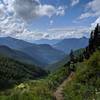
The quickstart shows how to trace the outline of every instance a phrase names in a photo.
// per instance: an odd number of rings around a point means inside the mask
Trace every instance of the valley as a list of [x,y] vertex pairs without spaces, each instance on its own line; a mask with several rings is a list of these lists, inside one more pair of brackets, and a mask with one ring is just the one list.
[[100,100],[100,0],[0,0],[0,100]]
[[[99,91],[100,85],[99,87],[100,81],[99,77],[100,75],[100,47],[99,32],[99,28],[98,24],[93,33],[92,32],[89,40],[91,40],[85,48],[76,50],[76,51],[71,50],[70,54],[61,60],[51,65],[47,70],[41,67],[31,64],[26,63],[18,60],[17,58],[16,60],[12,57],[16,57],[15,53],[19,58],[26,56],[22,53],[23,56],[18,56],[21,52],[22,51],[17,51],[13,48],[2,45],[0,47],[0,95],[0,100],[79,100],[84,100],[82,99],[90,100],[94,99],[99,100],[100,96]],[[47,48],[44,44],[43,50]],[[50,49],[51,48],[49,45],[45,45]],[[91,35],[94,34],[94,37]],[[55,67],[57,68],[53,68],[53,66]],[[55,70],[51,70],[51,68],[53,69]]]

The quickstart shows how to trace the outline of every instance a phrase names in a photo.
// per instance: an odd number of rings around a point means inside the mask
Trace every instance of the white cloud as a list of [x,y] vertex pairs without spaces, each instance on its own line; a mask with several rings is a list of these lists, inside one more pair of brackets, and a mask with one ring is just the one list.
[[14,0],[2,0],[4,1],[4,5],[5,5],[8,12],[14,12],[13,4]]
[[5,8],[3,4],[0,4],[0,20],[3,20],[5,17]]
[[81,19],[91,17],[99,17],[100,15],[100,0],[93,0],[89,2],[86,6],[86,12],[82,13],[80,17],[78,18]]
[[[21,20],[17,19],[17,21],[15,17],[15,19],[11,17],[9,17],[4,20],[5,21],[0,22],[1,26],[0,24],[0,36],[10,36],[15,38],[22,39],[29,41],[31,41],[35,39],[37,40],[38,39],[59,39],[70,38],[74,38],[72,37],[77,38],[79,38],[85,35],[87,35],[85,36],[89,35],[90,31],[89,33],[89,28],[83,27],[72,27],[60,28],[56,28],[48,29],[48,32],[41,32],[33,31],[35,32],[27,30],[25,23],[24,24]],[[19,23],[16,23],[17,22]]]
[[100,17],[99,17],[91,24],[91,28],[94,29],[94,28],[97,24],[98,22],[100,25]]
[[41,5],[37,8],[36,12],[37,16],[46,16],[50,17],[56,13],[56,10],[54,6],[50,5]]
[[95,29],[93,28],[98,24],[96,23],[100,23],[100,0],[93,0],[91,1],[86,5],[85,12],[80,15],[79,19],[89,18],[90,17],[94,17],[96,20],[92,23],[91,24],[91,29]]
[[59,6],[56,12],[56,15],[60,15],[61,16],[65,15],[65,9],[68,7]]
[[[29,31],[26,27],[25,23],[20,20],[17,19],[16,21],[16,17],[15,19],[11,17],[7,17],[9,18],[4,19],[6,20],[0,21],[1,26],[0,24],[0,36],[3,37],[9,36],[12,37],[20,39],[24,39],[25,40],[30,41],[34,39],[38,39],[45,38],[45,37],[47,34],[48,33],[43,33],[37,32],[33,31],[35,32],[31,31]],[[17,21],[18,23],[15,22]]]
[[[28,30],[26,25],[25,20],[33,19],[37,17],[41,17],[45,16],[52,17],[54,15],[58,16],[62,16],[66,13],[65,12],[66,7],[61,6],[57,7],[57,8],[51,5],[45,5],[47,4],[42,5],[39,1],[40,0],[16,0],[16,2],[13,0],[4,0],[4,5],[2,2],[0,5],[0,36],[10,36],[12,37],[26,40],[31,41],[34,39],[60,39],[76,37],[77,38],[84,36],[84,33],[86,36],[89,32],[89,28],[83,27],[73,27],[59,28],[49,29],[48,32],[44,32],[30,31]],[[50,25],[54,24],[53,23],[53,20],[50,20]],[[22,20],[23,18],[24,20],[24,21]],[[75,3],[74,4],[75,6]],[[15,16],[16,15],[18,16]],[[22,18],[19,18],[20,17]]]
[[63,15],[65,14],[65,9],[67,9],[61,6],[57,8],[52,5],[48,5],[46,4],[42,5],[39,1],[35,0],[15,0],[14,4],[14,8],[16,12],[16,14],[23,18],[25,20],[33,19],[38,17],[45,16],[52,17],[54,15],[58,15],[56,16]]
[[79,3],[79,0],[71,0],[71,6],[74,6]]
[[93,17],[95,15],[92,13],[88,12],[86,13],[80,14],[82,15],[78,18],[81,19],[88,18],[89,17]]
[[[88,27],[83,27],[82,25],[81,27],[65,27],[65,28],[53,28],[48,30],[50,33],[52,33],[50,34],[52,39],[55,39],[56,38],[56,39],[64,39],[64,38],[79,38],[84,36],[89,36],[90,30]],[[51,34],[52,34],[52,35]]]
[[[41,17],[46,16],[50,17],[54,15],[59,16],[65,15],[64,14],[65,12],[63,11],[67,8],[61,6],[57,8],[51,5],[45,5],[47,4],[42,5],[39,0],[2,0],[4,1],[0,2],[0,36],[10,36],[16,38],[22,39],[30,41],[33,39],[49,38],[49,39],[54,36],[49,34],[49,33],[33,31],[28,30],[26,22],[27,20],[36,18],[37,17]],[[51,19],[50,24],[53,24],[53,20],[52,21]],[[22,20],[23,19],[25,20]]]

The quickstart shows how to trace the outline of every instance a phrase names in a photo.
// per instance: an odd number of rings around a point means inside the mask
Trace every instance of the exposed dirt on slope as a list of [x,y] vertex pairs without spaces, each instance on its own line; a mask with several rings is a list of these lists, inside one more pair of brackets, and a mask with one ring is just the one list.
[[74,77],[74,72],[72,72],[66,80],[64,80],[62,84],[58,87],[54,93],[55,94],[53,94],[56,99],[57,100],[64,100],[63,93],[63,89],[70,80],[71,82],[73,75]]

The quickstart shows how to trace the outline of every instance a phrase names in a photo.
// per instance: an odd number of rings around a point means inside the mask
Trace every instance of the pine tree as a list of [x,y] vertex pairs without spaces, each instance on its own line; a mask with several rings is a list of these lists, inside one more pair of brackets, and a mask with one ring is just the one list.
[[94,53],[96,49],[100,48],[100,27],[98,23],[97,25],[93,31],[92,30],[91,35],[89,40],[89,44],[86,48],[84,54],[84,56],[87,60],[91,55],[92,53],[93,55],[93,51]]
[[94,46],[96,50],[100,45],[100,27],[98,23],[94,31],[94,37],[93,42],[94,40]]
[[71,50],[70,55],[70,72],[73,71],[75,71],[75,67],[74,62],[75,64],[75,58],[73,50]]
[[71,50],[70,55],[70,61],[73,62],[74,62],[74,54],[73,50]]

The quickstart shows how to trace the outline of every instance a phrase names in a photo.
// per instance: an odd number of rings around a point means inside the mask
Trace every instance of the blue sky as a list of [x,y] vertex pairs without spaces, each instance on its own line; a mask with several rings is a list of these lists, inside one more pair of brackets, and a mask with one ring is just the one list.
[[[65,13],[64,15],[58,16],[55,15],[50,18],[46,16],[43,17],[38,19],[37,21],[37,19],[33,20],[32,29],[34,26],[34,29],[39,28],[43,30],[45,30],[45,28],[64,27],[77,25],[81,26],[79,25],[89,26],[92,19],[87,20],[87,24],[85,20],[81,23],[82,22],[76,23],[74,23],[84,10],[84,5],[85,5],[91,0],[82,0],[78,3],[72,6],[71,5],[72,1],[70,0],[41,0],[42,5],[43,4],[47,4],[52,5],[56,7],[62,6],[63,7],[67,7],[64,9]],[[53,21],[52,25],[50,25],[50,21],[52,20]]]
[[0,0],[0,36],[11,36],[15,38],[18,38],[30,41],[37,39],[56,39],[73,38],[71,37],[79,38],[83,36],[89,36],[90,31],[92,30],[97,23],[100,23],[100,10],[99,12],[100,6],[100,0]]

